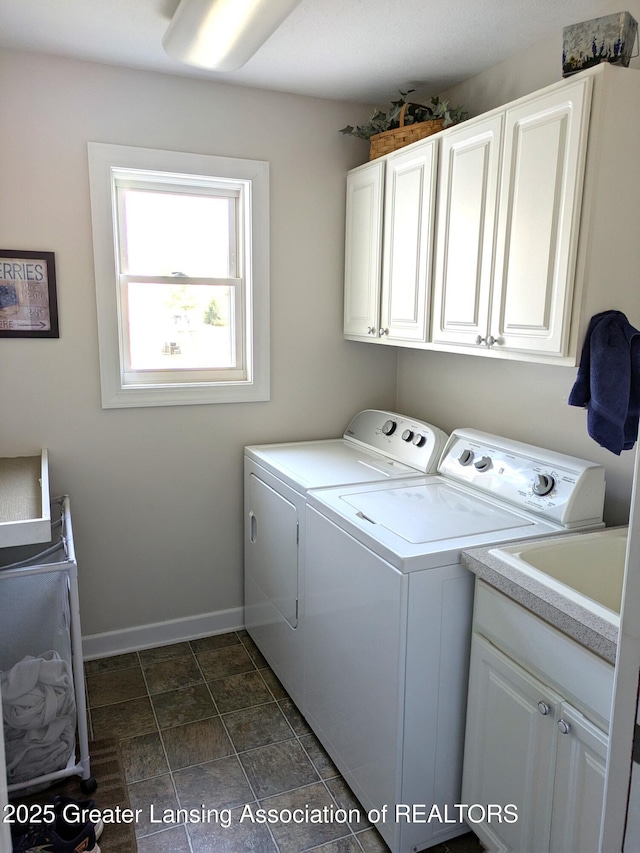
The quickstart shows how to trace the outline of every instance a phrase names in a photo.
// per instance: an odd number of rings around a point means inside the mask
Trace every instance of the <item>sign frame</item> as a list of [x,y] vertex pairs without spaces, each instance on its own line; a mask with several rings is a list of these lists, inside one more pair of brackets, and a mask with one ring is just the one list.
[[55,252],[22,250],[10,250],[0,249],[0,338],[59,338],[59,328],[55,263]]

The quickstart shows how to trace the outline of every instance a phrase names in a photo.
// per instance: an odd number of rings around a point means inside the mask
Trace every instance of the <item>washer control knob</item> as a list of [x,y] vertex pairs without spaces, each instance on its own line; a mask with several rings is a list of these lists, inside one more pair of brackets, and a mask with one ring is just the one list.
[[458,457],[458,461],[460,465],[465,466],[470,465],[474,458],[474,454],[472,450],[468,449],[463,449]]
[[532,486],[533,493],[539,496],[546,496],[552,491],[555,486],[555,481],[554,477],[548,474],[536,474]]
[[492,467],[492,461],[490,457],[486,456],[482,456],[474,462],[474,467],[480,472],[484,472],[488,470]]
[[396,422],[390,419],[383,424],[382,429],[383,434],[388,436],[392,435],[395,431],[397,426]]
[[414,437],[414,433],[411,429],[407,429],[403,431],[402,436],[402,440],[406,442],[410,442]]
[[426,441],[426,436],[420,434],[416,434],[413,440],[412,444],[418,447],[422,447],[425,445]]

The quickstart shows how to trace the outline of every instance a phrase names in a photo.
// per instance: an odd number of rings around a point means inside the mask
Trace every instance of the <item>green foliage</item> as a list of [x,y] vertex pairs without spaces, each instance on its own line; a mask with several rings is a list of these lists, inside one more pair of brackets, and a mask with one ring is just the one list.
[[215,299],[213,298],[205,310],[203,317],[204,323],[214,326],[219,325],[224,325],[224,322],[220,312],[219,308]]
[[468,117],[468,113],[460,107],[450,107],[447,100],[441,100],[438,96],[432,97],[429,103],[424,105],[411,103],[406,101],[407,96],[415,90],[411,89],[407,92],[400,91],[400,99],[392,101],[389,110],[385,112],[377,108],[373,112],[367,124],[355,127],[348,125],[338,132],[346,135],[350,135],[367,140],[373,135],[399,127],[402,107],[407,103],[404,122],[405,126],[433,119],[443,119],[443,128],[462,121]]

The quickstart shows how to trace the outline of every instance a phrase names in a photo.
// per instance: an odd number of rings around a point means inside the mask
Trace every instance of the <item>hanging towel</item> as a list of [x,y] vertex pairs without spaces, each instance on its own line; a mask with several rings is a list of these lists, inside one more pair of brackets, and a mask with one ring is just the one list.
[[592,317],[587,332],[575,383],[568,399],[569,405],[587,408],[587,433],[599,444],[617,455],[633,447],[637,437],[640,412],[640,332],[632,326],[622,312],[612,310],[603,312]]

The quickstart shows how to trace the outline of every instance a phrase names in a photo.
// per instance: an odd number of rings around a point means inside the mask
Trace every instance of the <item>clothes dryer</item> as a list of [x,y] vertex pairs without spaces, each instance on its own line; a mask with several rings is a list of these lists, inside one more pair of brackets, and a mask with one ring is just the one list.
[[245,449],[244,478],[245,512],[245,624],[247,630],[293,700],[301,708],[303,671],[305,502],[308,489],[365,482],[383,482],[416,477],[435,471],[447,438],[445,433],[428,423],[389,411],[363,410],[352,419],[341,438],[324,440],[250,446]]
[[363,806],[363,810],[381,816],[376,825],[393,853],[415,853],[467,831],[460,799],[474,576],[460,564],[462,549],[602,527],[604,471],[599,465],[480,432],[460,429],[451,434],[436,475],[404,481],[367,483],[313,491],[307,494],[305,589],[306,608],[303,713]]

